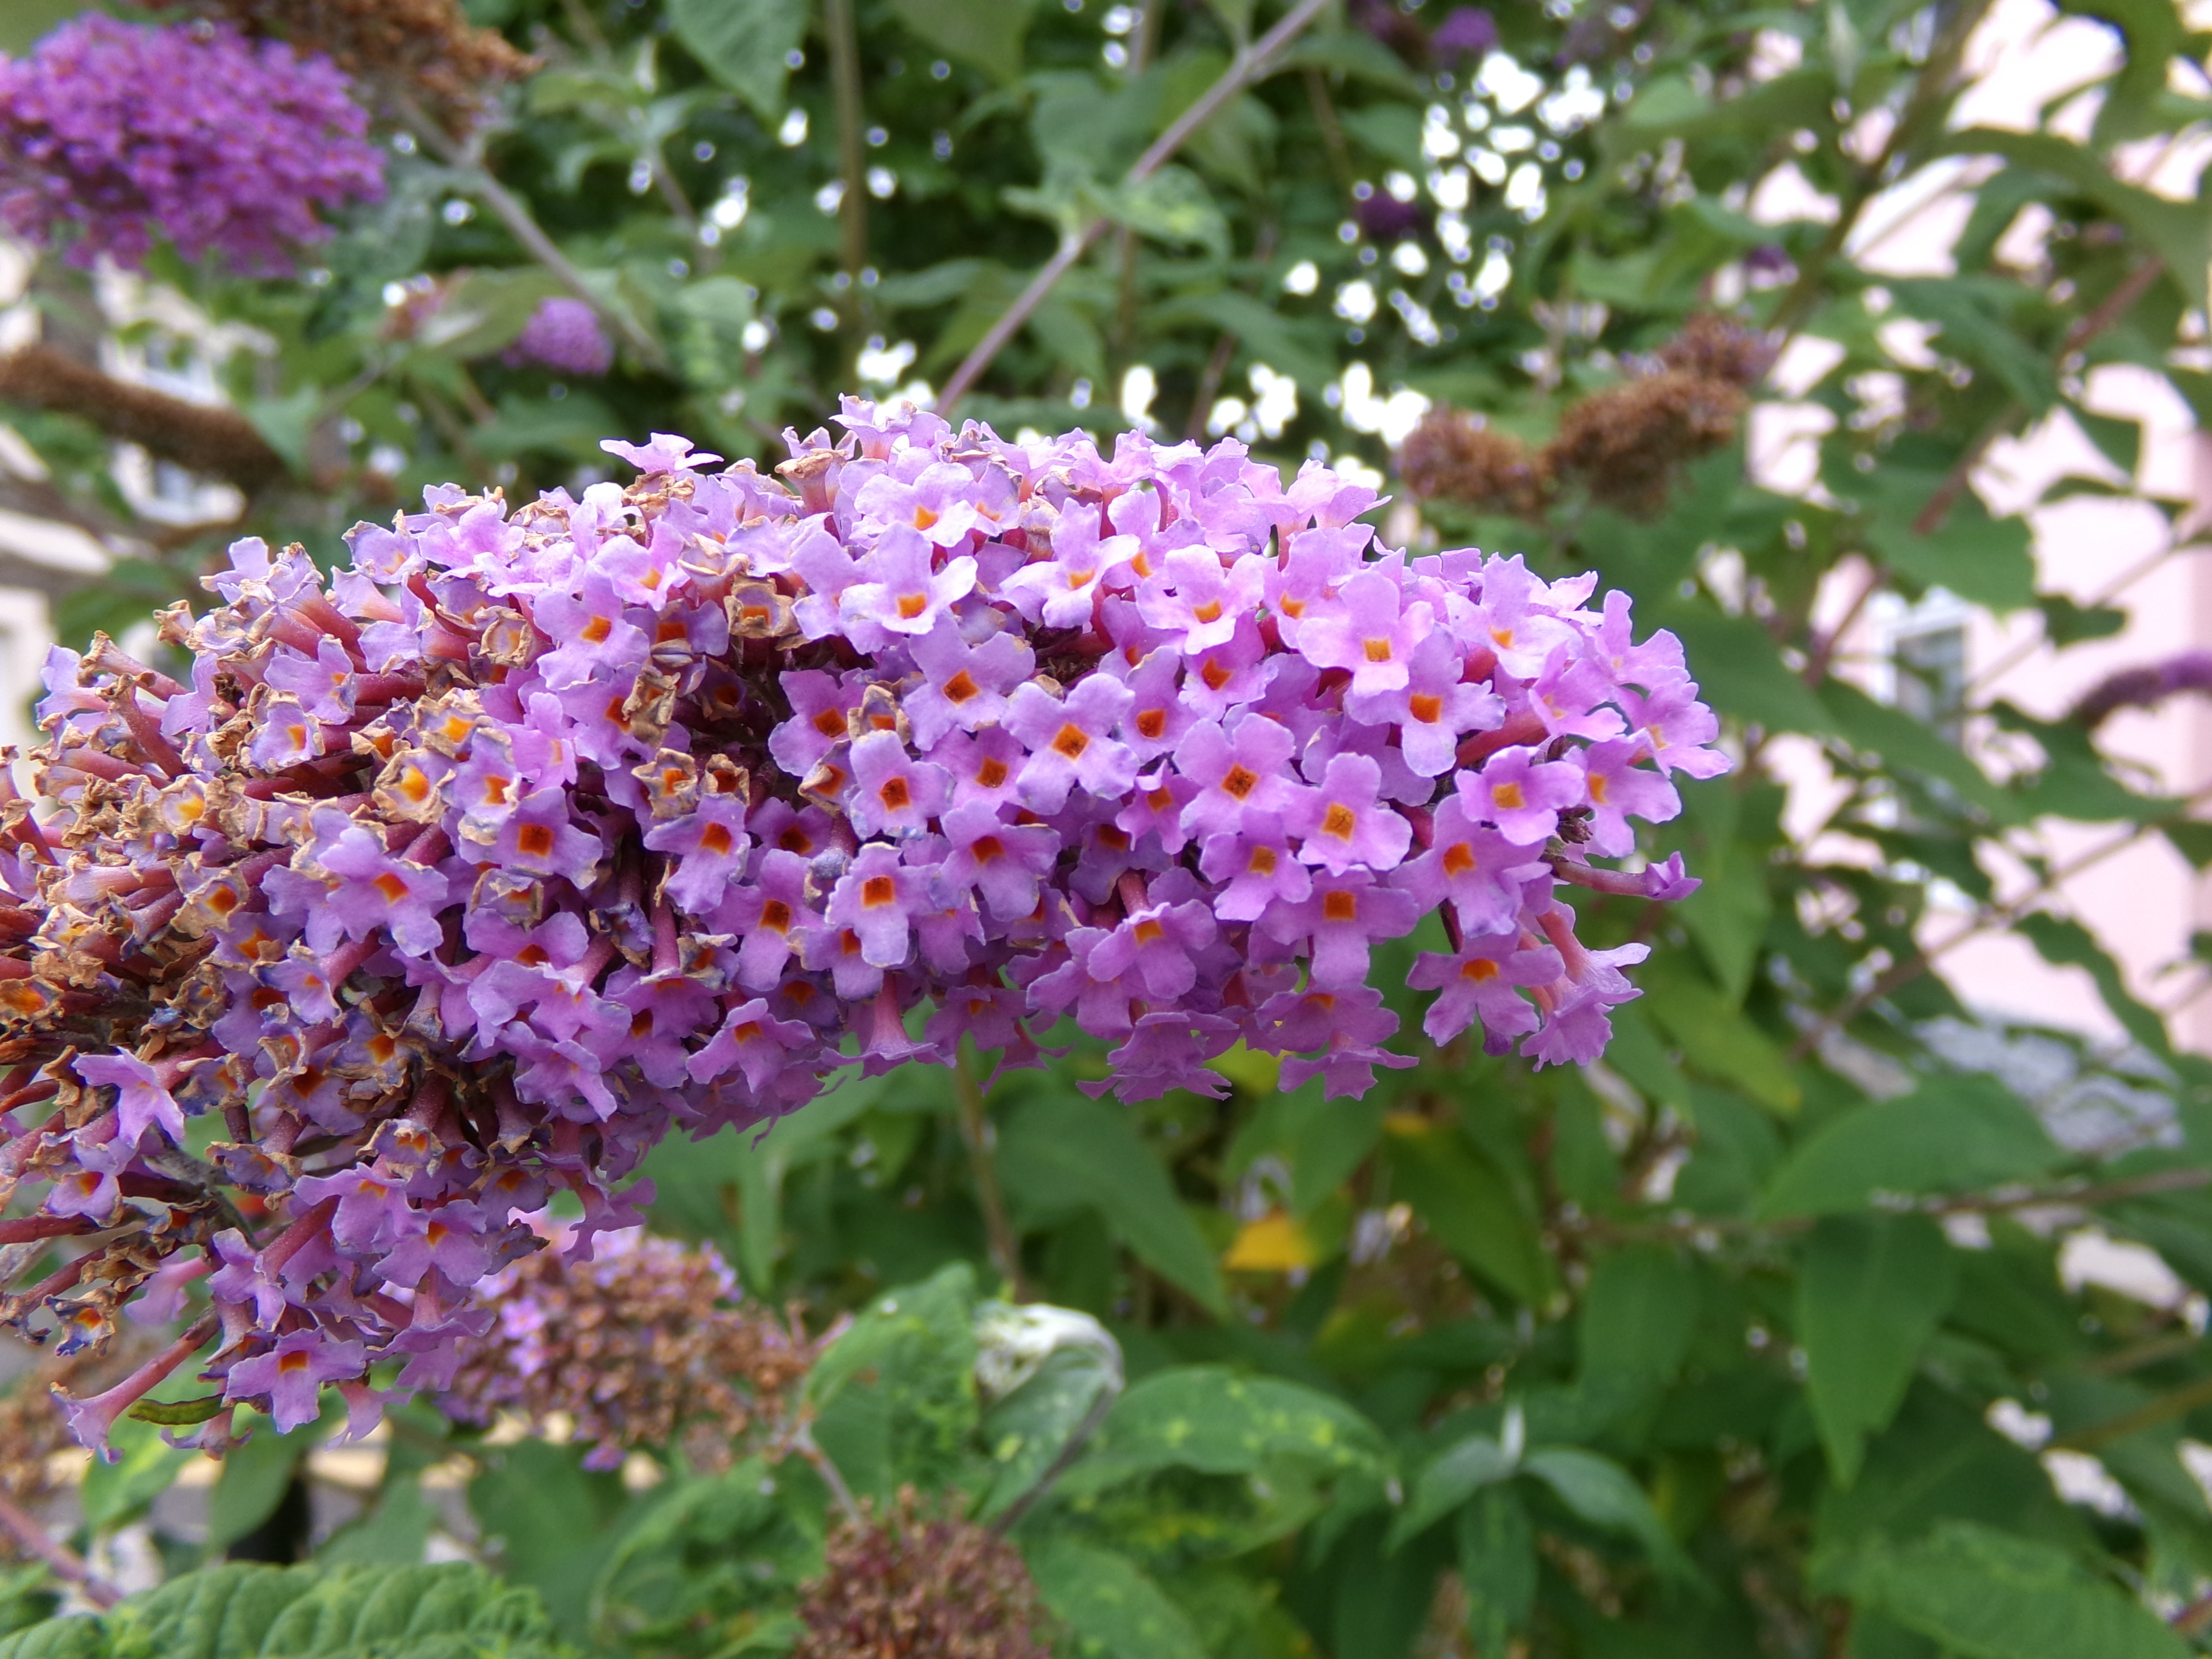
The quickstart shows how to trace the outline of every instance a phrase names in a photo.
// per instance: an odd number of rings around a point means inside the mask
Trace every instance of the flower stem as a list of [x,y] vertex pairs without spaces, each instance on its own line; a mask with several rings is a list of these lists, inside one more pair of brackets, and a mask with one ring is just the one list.
[[1018,1241],[1006,1211],[995,1166],[993,1128],[987,1115],[983,1092],[977,1079],[964,1041],[951,1067],[962,1135],[967,1147],[979,1206],[984,1218],[991,1255],[1014,1301],[1025,1302],[1032,1298],[1021,1269]]

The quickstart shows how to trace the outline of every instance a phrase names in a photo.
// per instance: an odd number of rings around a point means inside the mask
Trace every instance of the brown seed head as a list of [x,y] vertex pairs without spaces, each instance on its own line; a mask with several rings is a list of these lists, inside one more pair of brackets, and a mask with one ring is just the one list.
[[1598,391],[1569,408],[1546,455],[1554,473],[1580,483],[1598,504],[1632,516],[1648,516],[1660,510],[1674,479],[1684,465],[1731,441],[1747,398],[1741,388],[1731,382],[1671,369]]
[[1037,1633],[1043,1620],[1035,1587],[1015,1549],[982,1528],[948,1514],[933,1515],[907,1487],[893,1504],[841,1525],[827,1542],[824,1575],[809,1586],[798,1613],[807,1632],[793,1650],[793,1659],[1046,1659],[1051,1650]]
[[1467,503],[1526,518],[1540,515],[1553,492],[1553,481],[1541,455],[1532,452],[1516,437],[1492,429],[1465,412],[1441,406],[1430,412],[1407,438],[1400,452],[1399,470],[1410,491],[1420,500],[1441,499]]

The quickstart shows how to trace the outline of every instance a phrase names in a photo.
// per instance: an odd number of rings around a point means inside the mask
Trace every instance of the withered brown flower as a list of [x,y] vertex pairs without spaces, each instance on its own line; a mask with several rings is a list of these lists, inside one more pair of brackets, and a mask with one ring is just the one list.
[[680,1443],[693,1468],[726,1468],[736,1442],[782,1414],[784,1398],[809,1367],[815,1352],[795,1316],[734,1305],[734,1276],[710,1245],[693,1249],[635,1231],[598,1237],[596,1260],[572,1264],[550,1248],[503,1269],[483,1287],[495,1322],[484,1337],[471,1340],[441,1405],[452,1416],[482,1424],[511,1412],[540,1432],[558,1415],[573,1423],[572,1438],[592,1446],[587,1466],[611,1468],[632,1448]]
[[1731,441],[1747,399],[1737,384],[1681,370],[1669,369],[1596,391],[1569,408],[1546,454],[1555,474],[1579,483],[1596,503],[1634,517],[1658,512],[1682,465]]
[[1513,435],[1488,428],[1478,416],[1441,405],[1430,412],[1405,440],[1399,459],[1400,473],[1416,499],[1455,501],[1526,517],[1538,516],[1548,503],[1554,485],[1544,457]]
[[495,30],[471,26],[458,0],[203,0],[203,9],[231,20],[248,33],[283,39],[300,51],[324,53],[348,75],[372,88],[404,93],[443,129],[457,136],[465,131],[482,111],[487,90],[498,81],[520,79],[534,69],[536,61],[517,50]]
[[1045,1659],[1051,1650],[1039,1633],[1044,1618],[1034,1583],[1013,1547],[981,1527],[925,1504],[908,1486],[889,1506],[869,1506],[861,1520],[843,1522],[828,1540],[824,1574],[809,1586],[798,1613],[807,1632],[793,1650],[793,1659]]

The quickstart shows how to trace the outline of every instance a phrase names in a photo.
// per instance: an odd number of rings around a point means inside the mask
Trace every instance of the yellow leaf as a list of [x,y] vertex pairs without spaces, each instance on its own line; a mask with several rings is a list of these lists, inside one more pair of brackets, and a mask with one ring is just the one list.
[[1284,1211],[1277,1210],[1244,1224],[1223,1260],[1224,1267],[1233,1271],[1282,1272],[1312,1267],[1316,1259],[1315,1248],[1302,1227]]

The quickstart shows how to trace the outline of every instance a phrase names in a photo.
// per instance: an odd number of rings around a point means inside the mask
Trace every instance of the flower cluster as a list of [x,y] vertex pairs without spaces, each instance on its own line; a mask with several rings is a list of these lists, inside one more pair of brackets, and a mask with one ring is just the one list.
[[[963,1037],[1020,1066],[1063,1016],[1110,1047],[1109,1087],[1128,1099],[1225,1086],[1208,1064],[1237,1042],[1282,1057],[1283,1085],[1364,1091],[1399,1021],[1367,981],[1370,951],[1437,912],[1448,950],[1419,958],[1434,1041],[1469,1030],[1540,1065],[1595,1057],[1643,947],[1586,949],[1559,884],[1661,900],[1690,890],[1679,859],[1633,872],[1587,863],[1634,852],[1632,823],[1677,811],[1672,777],[1725,768],[1674,637],[1633,638],[1626,598],[1467,550],[1417,558],[1371,546],[1374,492],[1310,464],[1288,485],[1239,446],[1002,440],[986,428],[848,399],[840,442],[816,432],[771,477],[668,437],[606,446],[644,475],[523,506],[438,488],[422,513],[349,533],[352,562],[327,584],[304,550],[235,544],[212,613],[163,623],[193,664],[185,684],[100,642],[50,665],[40,779],[51,815],[0,800],[0,1115],[50,1109],[0,1146],[0,1181],[52,1180],[38,1216],[0,1224],[0,1242],[97,1231],[107,1241],[0,1312],[49,1310],[86,1341],[150,1273],[165,1297],[205,1273],[222,1342],[207,1374],[287,1425],[309,1418],[325,1380],[373,1412],[367,1368],[401,1361],[398,1386],[442,1389],[492,1318],[472,1289],[541,1242],[526,1218],[562,1188],[584,1206],[570,1250],[635,1218],[615,1188],[663,1133],[765,1122],[812,1099],[836,1073],[948,1059]],[[89,1436],[150,1383],[153,1369],[78,1410]],[[204,1165],[179,1150],[190,1115],[224,1119]]]
[[70,259],[86,265],[103,253],[131,266],[142,263],[158,232],[192,260],[214,251],[234,269],[253,275],[289,271],[292,248],[329,235],[317,212],[382,194],[382,157],[363,137],[368,116],[349,97],[349,81],[324,58],[302,58],[281,42],[247,42],[231,27],[207,22],[139,27],[91,13],[54,30],[26,58],[0,60],[0,227],[37,243],[67,241]]
[[556,296],[541,301],[521,332],[505,352],[504,361],[514,368],[535,363],[572,376],[593,377],[606,374],[613,362],[613,347],[591,307],[580,299]]
[[2154,708],[2171,696],[2185,692],[2212,692],[2212,653],[2199,649],[2182,652],[2152,664],[2118,671],[2096,684],[2073,705],[2067,717],[2094,729],[2123,709]]
[[1578,490],[1598,505],[1635,517],[1657,514],[1686,465],[1733,441],[1753,387],[1771,368],[1776,347],[1769,336],[1721,316],[1699,313],[1650,356],[1627,359],[1628,378],[1585,395],[1565,409],[1553,440],[1540,447],[1486,425],[1481,417],[1442,406],[1430,413],[1407,438],[1400,455],[1400,474],[1416,497],[1461,501],[1530,519],[1540,517],[1563,489]]
[[505,1267],[482,1283],[478,1300],[495,1316],[489,1332],[464,1342],[463,1357],[439,1404],[453,1418],[483,1425],[510,1413],[541,1434],[564,1418],[572,1439],[590,1444],[586,1467],[611,1468],[635,1446],[665,1446],[678,1437],[693,1469],[726,1468],[733,1444],[781,1411],[783,1400],[810,1365],[815,1352],[795,1320],[721,1305],[737,1299],[735,1278],[711,1246],[692,1249],[626,1229],[602,1240],[592,1262],[572,1267],[543,1253]]
[[823,1574],[809,1585],[797,1614],[805,1632],[792,1650],[794,1659],[880,1659],[880,1656],[925,1655],[950,1659],[1044,1659],[1053,1650],[1042,1636],[1047,1620],[1036,1587],[1014,1547],[944,1505],[925,1505],[908,1486],[891,1502],[842,1522],[826,1541]]

